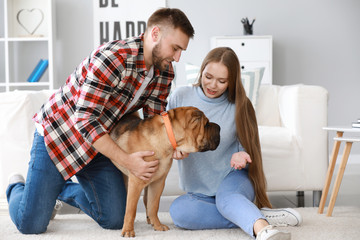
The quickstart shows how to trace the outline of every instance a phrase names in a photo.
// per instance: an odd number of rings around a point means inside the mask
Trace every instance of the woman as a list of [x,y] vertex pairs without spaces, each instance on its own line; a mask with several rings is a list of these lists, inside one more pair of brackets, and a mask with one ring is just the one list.
[[178,162],[181,186],[187,193],[174,201],[170,208],[170,214],[176,226],[188,229],[207,229],[239,227],[251,236],[255,236],[259,239],[291,239],[290,233],[280,232],[272,227],[278,225],[299,225],[302,221],[300,215],[292,209],[283,209],[271,210],[271,204],[266,193],[266,181],[263,170],[260,144],[259,140],[257,123],[254,109],[246,94],[241,82],[239,61],[232,48],[222,47],[211,50],[202,63],[198,83],[193,86],[187,86],[176,89],[170,97],[167,109],[184,106],[194,106],[203,111],[210,121],[215,122],[221,126],[221,139],[219,147],[214,151],[190,154],[188,158]]

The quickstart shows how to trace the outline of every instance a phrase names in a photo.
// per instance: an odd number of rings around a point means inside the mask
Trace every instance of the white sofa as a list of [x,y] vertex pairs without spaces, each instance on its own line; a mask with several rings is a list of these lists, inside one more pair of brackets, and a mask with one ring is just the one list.
[[[268,191],[321,191],[324,183],[328,162],[327,133],[321,128],[327,125],[327,92],[324,88],[317,86],[297,85],[289,86],[261,85],[258,100],[256,107],[265,173],[268,184]],[[0,199],[5,197],[8,175],[13,172],[19,172],[26,175],[27,171],[27,164],[30,158],[29,154],[33,137],[34,125],[31,119],[33,115],[47,99],[51,93],[50,91],[15,91],[6,93],[0,93]],[[177,164],[175,160],[173,166],[168,176],[161,204],[166,209],[174,198],[183,193],[179,188],[178,182]]]

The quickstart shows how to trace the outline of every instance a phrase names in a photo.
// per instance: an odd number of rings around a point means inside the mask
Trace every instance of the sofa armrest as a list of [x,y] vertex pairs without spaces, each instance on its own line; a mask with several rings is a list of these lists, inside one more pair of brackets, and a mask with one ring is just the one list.
[[279,93],[279,107],[281,122],[282,125],[291,131],[297,138],[301,151],[300,161],[303,169],[298,169],[304,172],[304,181],[306,181],[306,185],[312,186],[313,189],[321,190],[326,174],[328,162],[328,156],[327,133],[322,128],[327,125],[327,114],[328,94],[327,90],[320,86],[302,85],[282,86]]
[[33,115],[38,112],[41,106],[49,97],[54,91],[48,90],[43,90],[41,91],[16,91],[0,93],[0,110],[1,114],[0,123],[0,198],[5,198],[5,191],[8,184],[7,177],[13,172],[21,173],[26,178],[28,166],[28,162],[30,158],[30,152],[32,144],[33,134],[35,130],[35,126],[32,120]]

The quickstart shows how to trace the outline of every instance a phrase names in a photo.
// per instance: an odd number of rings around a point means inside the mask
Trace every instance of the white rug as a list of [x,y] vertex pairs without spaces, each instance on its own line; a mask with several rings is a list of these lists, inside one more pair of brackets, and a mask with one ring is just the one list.
[[[334,208],[333,217],[327,217],[323,214],[321,215],[317,214],[317,208],[297,208],[303,218],[303,224],[299,227],[282,227],[280,229],[292,232],[292,240],[329,240],[347,240],[360,239],[360,208],[352,207],[339,207]],[[0,239],[7,240],[29,240],[33,239],[46,240],[58,240],[62,239],[67,240],[90,240],[94,239],[98,240],[115,239],[121,239],[121,230],[105,230],[100,227],[90,218],[83,214],[69,214],[67,215],[57,215],[55,219],[50,222],[46,233],[38,235],[23,235],[18,232],[8,215],[4,215],[0,216]],[[170,227],[170,230],[166,232],[158,232],[153,230],[146,222],[144,213],[138,213],[135,224],[136,238],[140,240],[144,239],[149,240],[154,239],[159,240],[164,239],[169,240],[186,239],[190,240],[194,239],[215,240],[230,240],[235,239],[252,240],[241,229],[217,230],[213,230],[191,231],[179,229],[174,226],[168,213],[162,212],[158,215],[162,222]]]

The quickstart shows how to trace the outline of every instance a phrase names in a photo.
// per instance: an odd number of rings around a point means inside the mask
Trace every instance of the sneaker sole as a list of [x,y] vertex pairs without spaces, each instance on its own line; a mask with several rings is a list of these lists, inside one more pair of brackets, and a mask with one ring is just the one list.
[[268,240],[291,240],[291,233],[285,232],[278,232],[278,233],[268,238]]

